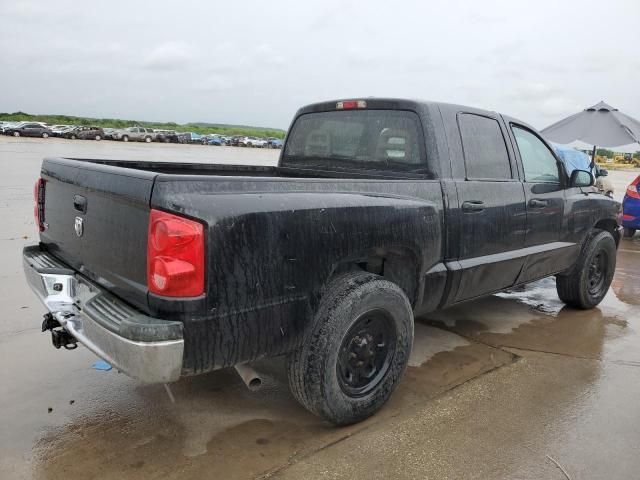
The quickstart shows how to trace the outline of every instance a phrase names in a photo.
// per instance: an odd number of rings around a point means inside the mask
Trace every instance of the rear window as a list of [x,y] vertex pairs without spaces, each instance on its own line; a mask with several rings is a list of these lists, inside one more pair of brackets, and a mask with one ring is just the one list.
[[426,173],[426,165],[419,117],[414,112],[397,110],[348,110],[305,114],[300,116],[293,125],[287,139],[282,164],[291,164],[334,169],[361,170],[388,170],[401,172]]

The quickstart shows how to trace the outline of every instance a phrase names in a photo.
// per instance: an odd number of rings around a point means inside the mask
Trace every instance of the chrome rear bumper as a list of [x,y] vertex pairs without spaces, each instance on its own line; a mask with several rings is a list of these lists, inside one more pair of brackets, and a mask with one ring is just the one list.
[[149,317],[138,312],[121,300],[72,270],[38,246],[28,246],[23,251],[23,266],[28,284],[63,328],[95,354],[126,374],[147,383],[164,383],[177,380],[181,373],[184,347],[182,324]]

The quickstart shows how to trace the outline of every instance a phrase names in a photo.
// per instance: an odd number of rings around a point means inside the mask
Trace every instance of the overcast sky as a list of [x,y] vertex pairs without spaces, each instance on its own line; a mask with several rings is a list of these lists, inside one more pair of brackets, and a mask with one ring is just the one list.
[[466,104],[511,114],[540,128],[602,99],[633,116],[640,117],[640,0],[576,1],[377,1],[247,1],[243,2],[135,1],[0,0],[0,111],[22,111],[158,121],[202,121],[286,128],[296,109],[303,104],[335,98],[377,96],[410,97]]

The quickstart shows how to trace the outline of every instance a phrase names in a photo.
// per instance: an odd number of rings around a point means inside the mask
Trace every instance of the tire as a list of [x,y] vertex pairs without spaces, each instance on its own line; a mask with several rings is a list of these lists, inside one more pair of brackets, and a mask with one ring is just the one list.
[[101,140],[101,136],[100,135],[96,135],[95,138],[96,141],[100,141]]
[[47,132],[43,132],[41,135],[41,137],[45,139],[49,137],[49,134]]
[[577,261],[569,274],[557,275],[556,280],[557,293],[561,300],[568,305],[582,309],[590,309],[599,304],[607,293],[614,274],[616,262],[616,245],[612,235],[606,231],[595,230],[585,241]]
[[144,138],[144,141],[147,143],[151,143],[152,139],[152,138],[148,136]]
[[636,228],[624,227],[623,233],[623,237],[628,238],[632,238],[635,234],[636,232]]
[[125,134],[122,138],[123,143],[124,142],[128,142],[129,141],[129,137],[126,135]]
[[16,137],[20,137],[20,132],[16,131],[14,133],[13,131],[13,136]]
[[73,133],[70,137],[70,139],[75,140],[77,139],[77,136],[74,134]]
[[395,284],[379,276],[364,272],[350,272],[336,277],[326,289],[302,346],[287,357],[287,366],[290,388],[295,398],[309,411],[337,425],[348,425],[364,420],[378,411],[386,402],[398,384],[406,368],[412,346],[414,328],[412,307],[404,292]]

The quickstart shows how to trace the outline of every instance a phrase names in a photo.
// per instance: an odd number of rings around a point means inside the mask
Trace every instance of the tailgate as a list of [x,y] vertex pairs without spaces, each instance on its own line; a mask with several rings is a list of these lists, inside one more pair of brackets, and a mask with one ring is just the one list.
[[129,168],[99,164],[80,160],[49,158],[43,161],[42,176],[45,180],[44,221],[46,228],[40,233],[41,241],[48,251],[67,264],[115,294],[144,310],[148,310],[146,271],[147,235],[149,216],[149,203],[156,173]]

